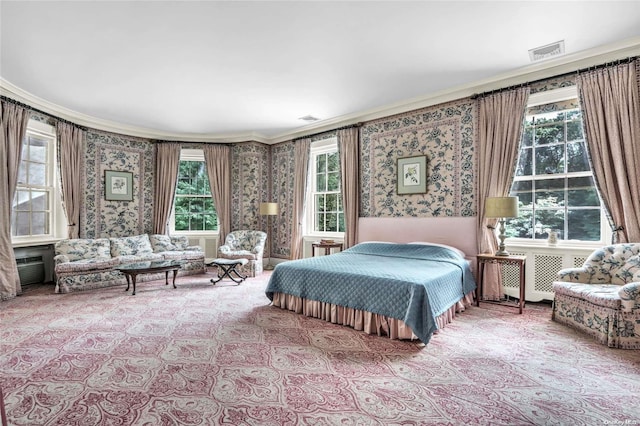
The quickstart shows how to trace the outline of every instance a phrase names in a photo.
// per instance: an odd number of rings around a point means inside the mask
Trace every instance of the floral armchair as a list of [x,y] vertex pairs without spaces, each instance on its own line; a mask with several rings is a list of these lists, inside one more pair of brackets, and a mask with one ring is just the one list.
[[590,255],[581,268],[562,269],[558,274],[558,280],[552,284],[555,294],[552,319],[582,331],[592,336],[602,343],[612,347],[631,349],[640,349],[640,243],[628,243],[607,246],[597,250]]
[[238,267],[239,271],[249,276],[254,277],[263,272],[263,253],[267,236],[266,232],[250,230],[237,230],[227,234],[224,245],[219,246],[218,251],[218,257],[226,259],[247,259],[249,262],[245,265]]

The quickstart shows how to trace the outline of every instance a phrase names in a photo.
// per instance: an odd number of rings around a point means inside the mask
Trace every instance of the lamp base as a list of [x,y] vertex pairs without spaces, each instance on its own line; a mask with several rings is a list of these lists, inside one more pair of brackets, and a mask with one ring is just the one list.
[[508,251],[504,250],[498,250],[493,254],[496,256],[504,256],[506,257],[510,255]]
[[270,262],[266,265],[265,265],[263,269],[269,271],[274,269],[274,266],[270,264]]

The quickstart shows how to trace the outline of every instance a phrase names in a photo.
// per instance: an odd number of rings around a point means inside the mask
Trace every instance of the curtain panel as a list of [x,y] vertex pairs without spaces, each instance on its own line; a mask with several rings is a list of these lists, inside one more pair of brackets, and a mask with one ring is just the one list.
[[0,101],[0,197],[3,201],[0,205],[0,300],[7,300],[13,298],[22,293],[21,285],[12,244],[11,229],[11,220],[14,196],[17,184],[18,174],[22,151],[22,143],[26,133],[27,124],[30,117],[30,112],[19,106],[8,102]]
[[[478,231],[478,253],[494,253],[497,248],[497,242],[494,230],[497,220],[485,218],[485,200],[489,197],[497,197],[508,196],[515,172],[522,133],[524,117],[530,88],[520,88],[518,89],[491,94],[478,99],[478,198],[477,203]],[[498,266],[494,264],[488,264],[485,269],[483,296],[487,299],[499,299],[502,295],[502,278]]]
[[62,203],[67,219],[68,224],[67,229],[67,237],[71,239],[75,239],[79,238],[80,232],[80,216],[82,200],[82,169],[84,165],[84,151],[85,153],[84,131],[68,123],[58,122],[57,127],[60,160],[59,164],[61,181]]
[[638,170],[640,163],[640,106],[638,66],[640,61],[637,59],[629,63],[579,74],[576,79],[583,115],[586,141],[594,174],[599,191],[612,222],[612,228],[619,229],[616,236],[619,243],[640,241],[640,174]]
[[294,260],[302,258],[302,237],[303,233],[302,224],[304,216],[306,193],[311,141],[309,137],[294,142],[294,182],[292,206],[292,223],[291,238],[290,259]]
[[360,167],[359,160],[359,127],[352,127],[347,129],[342,129],[337,132],[337,143],[340,160],[342,195],[345,225],[345,232],[343,245],[345,249],[351,247],[357,243],[360,196],[359,177],[359,171]]
[[168,223],[175,196],[179,168],[181,145],[178,143],[163,143],[157,142],[155,145],[156,165],[155,172],[155,194],[153,202],[153,210],[154,214],[153,225],[154,233],[164,235],[168,233]]
[[229,146],[212,144],[204,144],[204,155],[208,173],[214,205],[218,216],[218,224],[219,240],[220,244],[224,243],[226,236],[231,230],[231,171],[230,167],[231,161],[231,150]]

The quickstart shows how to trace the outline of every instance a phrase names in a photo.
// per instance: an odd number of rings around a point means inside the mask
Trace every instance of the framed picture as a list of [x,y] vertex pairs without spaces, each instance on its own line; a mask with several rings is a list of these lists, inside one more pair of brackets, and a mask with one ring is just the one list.
[[126,201],[133,201],[133,174],[130,172],[126,172],[109,170],[105,170],[105,200]]
[[420,156],[405,157],[397,159],[397,192],[399,195],[408,194],[421,194],[427,192],[426,177],[426,172],[427,166],[426,155],[418,155]]

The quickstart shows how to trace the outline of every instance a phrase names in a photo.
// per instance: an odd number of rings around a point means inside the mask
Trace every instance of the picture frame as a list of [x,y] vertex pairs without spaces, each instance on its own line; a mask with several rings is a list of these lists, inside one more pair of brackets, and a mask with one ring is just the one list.
[[397,195],[416,194],[422,194],[427,192],[427,159],[426,155],[416,155],[418,156],[402,157],[397,159]]
[[120,171],[109,170],[105,170],[105,180],[104,178],[105,186],[105,200],[110,201],[133,201],[133,173]]

